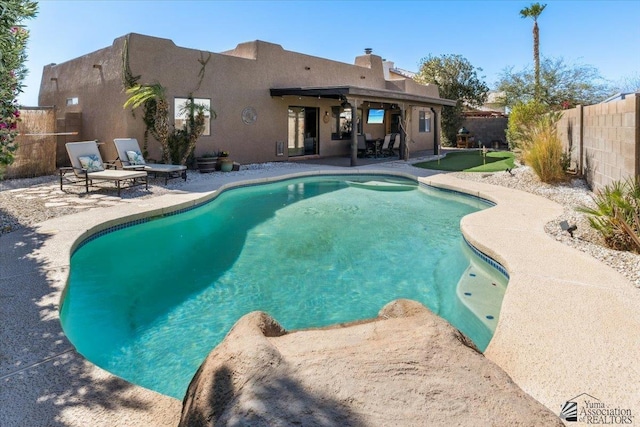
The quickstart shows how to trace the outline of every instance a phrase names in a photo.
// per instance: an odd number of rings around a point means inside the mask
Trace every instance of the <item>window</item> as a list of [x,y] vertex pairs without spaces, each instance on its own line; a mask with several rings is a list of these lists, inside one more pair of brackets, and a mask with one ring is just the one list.
[[431,114],[425,111],[419,111],[419,132],[431,132]]
[[66,100],[66,104],[67,106],[78,105],[79,101],[78,97],[74,97],[70,98],[67,98]]
[[[179,129],[185,126],[187,119],[187,112],[184,110],[189,98],[174,98],[174,124],[177,129]],[[210,99],[198,98],[194,98],[194,103],[198,105],[202,105],[206,107],[205,116],[205,129],[203,135],[207,136],[211,134],[210,123],[211,112],[210,114],[211,103]]]

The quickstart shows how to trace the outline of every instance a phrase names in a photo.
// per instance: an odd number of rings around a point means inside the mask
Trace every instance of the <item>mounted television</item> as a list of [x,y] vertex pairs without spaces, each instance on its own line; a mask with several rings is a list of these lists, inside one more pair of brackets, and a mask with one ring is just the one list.
[[367,123],[370,124],[383,124],[384,120],[384,110],[382,109],[369,109]]

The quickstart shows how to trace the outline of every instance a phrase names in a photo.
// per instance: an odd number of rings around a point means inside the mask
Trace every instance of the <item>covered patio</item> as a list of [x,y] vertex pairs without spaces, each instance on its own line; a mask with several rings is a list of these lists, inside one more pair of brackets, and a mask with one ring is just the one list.
[[[350,142],[349,165],[353,167],[368,163],[358,156],[358,138],[368,134],[364,125],[382,125],[385,134],[394,133],[400,134],[399,159],[406,160],[408,152],[407,145],[415,132],[426,132],[424,124],[425,116],[429,119],[428,131],[431,132],[431,117],[433,117],[433,154],[439,154],[440,115],[442,106],[454,106],[457,101],[408,93],[403,91],[374,89],[355,86],[322,86],[318,87],[304,87],[270,88],[270,97],[289,97],[323,99],[340,101],[339,106],[333,107],[331,115],[327,109],[322,117],[323,123],[332,125],[332,139],[343,139],[347,137]],[[417,127],[409,123],[414,116],[418,118],[419,123]],[[353,117],[357,117],[355,133],[353,129]],[[346,122],[348,132],[340,132]],[[404,82],[396,81],[399,85]],[[425,110],[431,114],[426,115]]]

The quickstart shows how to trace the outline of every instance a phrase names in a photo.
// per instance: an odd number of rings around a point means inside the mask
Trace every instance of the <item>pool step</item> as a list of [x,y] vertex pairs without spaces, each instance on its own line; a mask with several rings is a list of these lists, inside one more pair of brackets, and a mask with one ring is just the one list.
[[492,273],[492,268],[482,261],[472,260],[459,281],[456,290],[458,299],[479,319],[493,332],[495,331],[504,294],[506,290],[507,283],[507,279],[493,271]]
[[378,191],[409,191],[414,190],[418,188],[417,184],[409,183],[401,183],[389,181],[367,181],[363,182],[355,181],[345,181],[349,186],[354,187]]

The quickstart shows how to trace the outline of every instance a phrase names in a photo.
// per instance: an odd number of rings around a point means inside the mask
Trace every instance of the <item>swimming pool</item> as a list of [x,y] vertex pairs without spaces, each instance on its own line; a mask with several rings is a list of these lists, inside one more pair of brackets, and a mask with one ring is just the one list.
[[418,300],[468,335],[483,350],[492,336],[491,326],[456,295],[459,288],[467,292],[461,280],[471,274],[469,268],[483,263],[470,254],[458,228],[462,216],[490,206],[479,199],[417,185],[414,181],[393,177],[352,175],[307,177],[239,188],[221,193],[215,200],[188,211],[121,228],[86,242],[73,254],[67,291],[60,316],[64,331],[80,353],[95,364],[127,380],[177,398],[182,398],[190,380],[209,351],[218,344],[241,315],[256,310],[266,311],[289,330],[375,317],[383,305],[399,297]]

